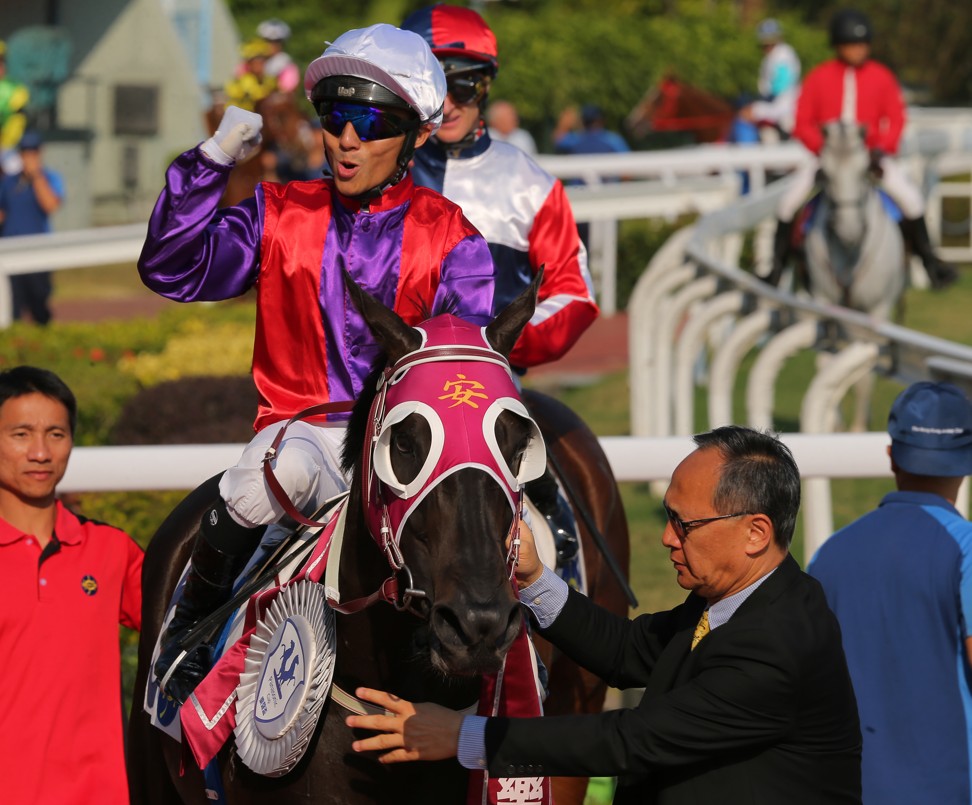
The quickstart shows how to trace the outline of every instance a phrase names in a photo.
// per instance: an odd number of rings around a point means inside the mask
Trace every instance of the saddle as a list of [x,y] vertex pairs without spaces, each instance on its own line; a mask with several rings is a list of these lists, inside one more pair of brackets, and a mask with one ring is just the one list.
[[[219,660],[182,709],[162,693],[155,678],[154,665],[160,649],[156,644],[143,704],[152,724],[177,740],[187,743],[201,769],[205,767],[234,732],[239,756],[254,772],[275,778],[294,768],[306,749],[331,689],[335,652],[334,617],[322,579],[328,564],[332,542],[343,532],[346,495],[324,513],[325,528],[300,532],[262,546],[234,586],[236,606],[224,624],[215,648]],[[173,615],[184,582],[185,570],[170,602],[160,635]]]

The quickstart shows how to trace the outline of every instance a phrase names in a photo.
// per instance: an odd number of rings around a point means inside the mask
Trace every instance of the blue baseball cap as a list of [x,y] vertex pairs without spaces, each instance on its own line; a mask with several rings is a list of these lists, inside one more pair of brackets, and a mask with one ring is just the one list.
[[888,432],[892,439],[891,456],[897,466],[911,474],[938,477],[959,477],[972,474],[972,404],[960,389],[946,382],[923,382],[913,384],[899,395],[893,404],[889,415]]
[[41,135],[35,131],[27,131],[22,136],[17,145],[18,151],[33,150],[39,150],[43,143]]

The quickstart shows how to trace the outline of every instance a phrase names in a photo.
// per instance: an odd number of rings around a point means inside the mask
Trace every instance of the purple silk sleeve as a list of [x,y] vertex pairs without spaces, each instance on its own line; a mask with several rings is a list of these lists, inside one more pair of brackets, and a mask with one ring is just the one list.
[[491,254],[485,240],[479,234],[465,238],[456,245],[443,261],[440,279],[434,302],[433,312],[450,312],[459,317],[478,325],[486,325],[493,319],[492,310],[495,280],[495,271]]
[[166,183],[150,218],[147,235],[138,263],[138,269],[144,284],[158,294],[177,301],[215,301],[241,295],[255,283],[258,273],[263,214],[262,195],[258,186],[256,198],[250,198],[233,207],[218,209],[218,203],[226,185],[230,168],[218,165],[207,158],[196,148],[181,154],[166,171]]

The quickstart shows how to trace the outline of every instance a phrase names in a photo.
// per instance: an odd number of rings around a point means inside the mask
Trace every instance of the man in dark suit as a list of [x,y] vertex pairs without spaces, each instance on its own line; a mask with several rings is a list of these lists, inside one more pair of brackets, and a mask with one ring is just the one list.
[[413,704],[381,692],[359,689],[358,696],[385,707],[392,715],[349,717],[348,724],[380,733],[354,743],[355,751],[380,750],[383,763],[454,756],[468,768],[485,768],[495,777],[571,776],[619,776],[616,803],[861,803],[861,736],[856,703],[836,621],[817,582],[802,572],[788,551],[799,506],[800,474],[788,449],[773,436],[732,425],[695,437],[697,448],[675,470],[664,503],[668,519],[662,542],[669,549],[679,585],[691,593],[683,604],[670,611],[623,620],[599,608],[539,564],[525,528],[517,581],[542,635],[616,688],[645,687],[639,706],[590,715],[518,719],[481,719],[427,704]]

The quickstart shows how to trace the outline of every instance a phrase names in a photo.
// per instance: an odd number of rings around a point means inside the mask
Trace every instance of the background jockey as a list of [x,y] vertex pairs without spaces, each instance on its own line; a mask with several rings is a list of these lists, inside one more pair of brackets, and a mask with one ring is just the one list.
[[760,99],[751,104],[742,111],[741,116],[760,127],[761,136],[766,127],[773,127],[780,133],[789,136],[793,129],[795,108],[801,73],[801,63],[794,49],[783,40],[783,29],[778,20],[770,18],[762,21],[757,28],[757,39],[764,53],[759,69],[758,88]]
[[242,44],[240,51],[243,61],[241,72],[225,86],[225,93],[228,104],[253,112],[257,104],[278,88],[276,79],[267,72],[267,63],[273,52],[271,46],[261,39],[254,39]]
[[[894,159],[906,121],[906,110],[898,81],[888,68],[870,58],[870,45],[873,33],[869,19],[859,11],[847,9],[835,13],[830,23],[830,39],[837,56],[816,67],[806,77],[798,100],[794,134],[814,155],[819,155],[823,145],[822,125],[837,120],[859,123],[866,128],[866,140],[881,187],[899,207],[903,216],[901,227],[906,240],[922,261],[933,288],[945,288],[957,278],[955,269],[939,260],[933,251],[924,218],[925,203],[920,191]],[[814,186],[818,163],[815,157],[795,172],[789,189],[780,201],[772,271],[767,280],[778,284],[791,237],[794,218]]]
[[270,53],[265,66],[266,74],[275,79],[280,90],[284,92],[293,92],[298,86],[300,82],[300,70],[290,55],[284,51],[284,47],[291,34],[291,29],[287,23],[278,19],[268,19],[260,23],[257,28],[257,35],[265,41],[270,47]]
[[6,43],[0,40],[0,154],[5,154],[15,148],[25,130],[27,121],[25,110],[29,100],[29,90],[25,85],[11,79],[7,76]]
[[[416,183],[441,191],[461,208],[487,240],[496,266],[496,292],[493,311],[500,311],[528,285],[542,266],[544,271],[536,310],[510,355],[511,364],[522,369],[561,358],[598,315],[585,251],[562,183],[516,146],[491,139],[484,118],[490,86],[498,71],[499,61],[495,34],[475,10],[440,3],[416,11],[404,20],[402,27],[422,36],[443,65],[448,89],[441,128],[415,155],[414,175]],[[565,561],[577,554],[573,517],[548,473],[527,486],[527,493],[561,536],[560,553]]]
[[[261,471],[263,457],[278,431],[295,414],[319,402],[356,400],[382,350],[345,291],[343,271],[411,325],[445,311],[482,325],[492,320],[494,270],[487,244],[457,206],[435,191],[416,187],[406,170],[415,150],[439,127],[446,90],[445,76],[423,38],[383,23],[341,34],[306,70],[304,88],[320,117],[331,179],[258,185],[254,197],[222,210],[217,207],[234,164],[250,155],[260,139],[261,117],[230,106],[214,137],[178,157],[167,171],[165,187],[154,210],[138,267],[146,286],[178,302],[227,299],[257,287],[257,319],[252,370],[260,401],[254,436],[237,464],[221,477],[219,503],[204,515],[182,596],[165,634],[156,672],[160,678],[175,665],[182,649],[176,636],[229,598],[233,582],[259,543],[264,525],[284,518],[284,508],[271,493]],[[278,480],[297,509],[310,514],[348,486],[340,466],[345,422],[317,418],[292,424],[272,465]],[[207,646],[178,664],[163,690],[182,703],[209,669]]]

